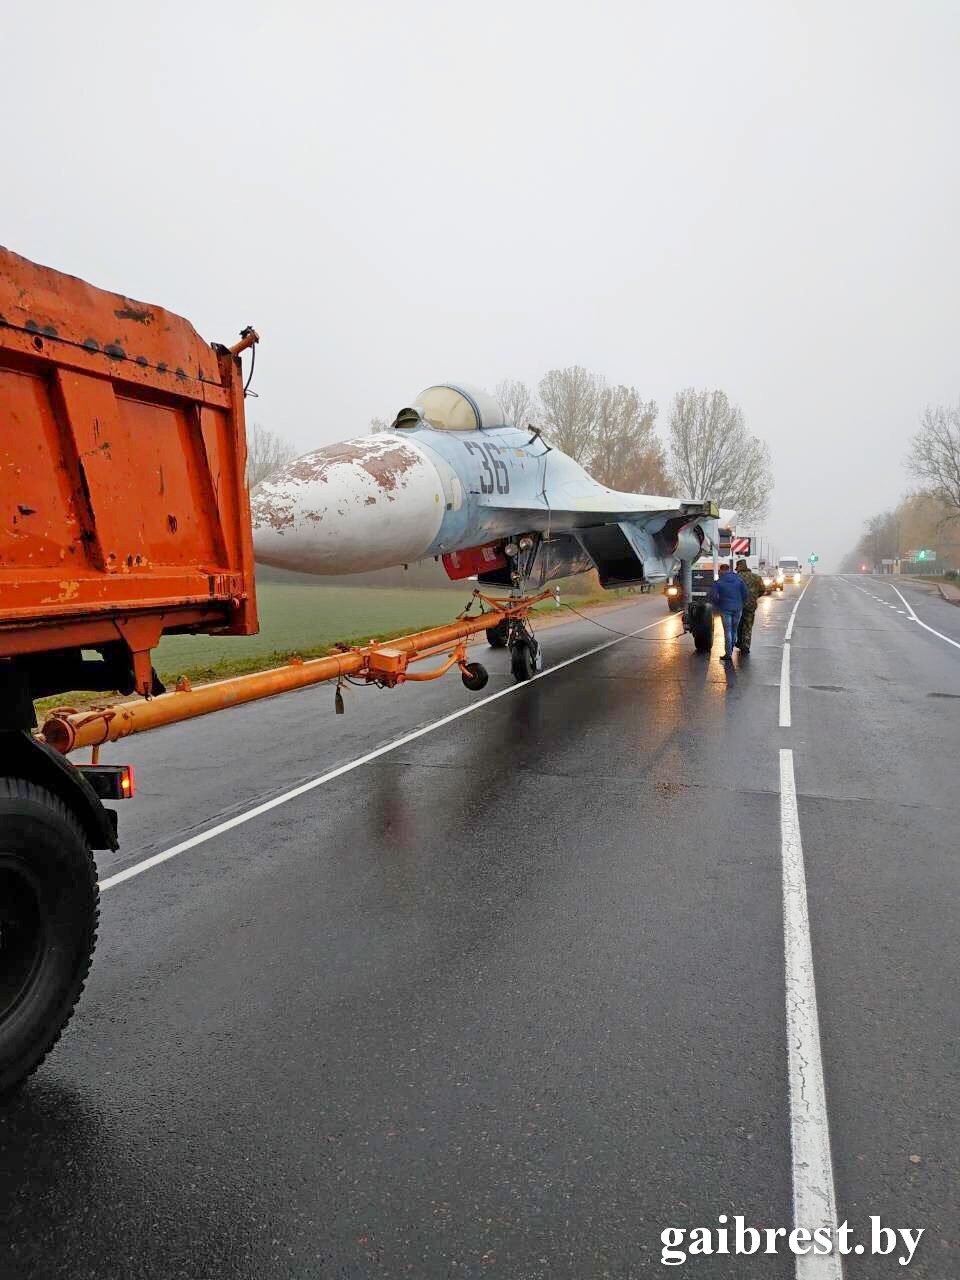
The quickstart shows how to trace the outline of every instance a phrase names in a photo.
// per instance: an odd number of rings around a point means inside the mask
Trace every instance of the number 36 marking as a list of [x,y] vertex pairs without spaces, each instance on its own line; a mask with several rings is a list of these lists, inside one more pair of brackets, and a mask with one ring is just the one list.
[[480,488],[482,493],[490,494],[495,491],[500,495],[509,493],[509,474],[505,464],[498,455],[498,451],[493,445],[481,445],[470,442],[464,442],[465,448],[469,451],[479,454],[483,467],[483,471],[480,477]]

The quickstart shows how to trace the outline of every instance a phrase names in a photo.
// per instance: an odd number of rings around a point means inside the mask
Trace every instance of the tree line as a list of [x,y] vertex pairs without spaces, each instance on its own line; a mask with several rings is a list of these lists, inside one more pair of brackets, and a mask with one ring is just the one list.
[[893,509],[874,514],[865,523],[862,534],[841,562],[841,572],[855,572],[865,566],[872,570],[884,560],[898,560],[922,549],[935,551],[938,562],[950,562],[956,570],[960,566],[960,406],[928,406],[921,417],[919,430],[912,436],[905,463],[917,486],[905,495]]
[[[637,387],[610,383],[601,375],[577,365],[548,371],[533,390],[521,380],[503,379],[494,391],[506,422],[540,432],[545,441],[577,460],[600,484],[618,491],[713,501],[738,512],[739,526],[762,519],[768,509],[773,480],[769,448],[763,440],[748,431],[742,410],[723,390],[687,388],[676,393],[669,409],[665,442],[658,429],[659,408],[655,400],[645,398]],[[275,433],[253,423],[248,438],[248,478],[252,488],[297,452]],[[388,431],[387,421],[375,417],[368,426],[371,431]]]
[[524,383],[507,379],[497,385],[496,394],[507,421],[539,429],[546,440],[578,461],[600,484],[619,491],[710,500],[737,510],[741,524],[762,518],[768,509],[773,480],[769,447],[747,429],[742,409],[722,390],[687,388],[675,393],[666,424],[666,444],[658,431],[659,406],[633,386],[612,383],[579,365],[547,372],[533,393]]

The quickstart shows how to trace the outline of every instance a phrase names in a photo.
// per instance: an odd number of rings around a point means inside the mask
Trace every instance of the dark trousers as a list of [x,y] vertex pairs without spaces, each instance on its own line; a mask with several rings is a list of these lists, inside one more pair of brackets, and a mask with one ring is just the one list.
[[755,617],[756,609],[749,609],[745,608],[742,614],[738,630],[737,639],[737,644],[741,651],[749,651],[752,639],[752,633]]

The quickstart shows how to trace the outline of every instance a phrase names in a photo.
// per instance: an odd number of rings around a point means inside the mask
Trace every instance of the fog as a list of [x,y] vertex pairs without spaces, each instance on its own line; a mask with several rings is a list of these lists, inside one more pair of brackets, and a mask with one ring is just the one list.
[[782,553],[818,553],[828,569],[856,538],[863,520],[909,486],[901,461],[922,407],[960,395],[957,349],[960,6],[953,2],[820,4],[416,3],[7,5],[4,16],[2,244],[29,257],[187,315],[206,338],[229,341],[249,322],[263,335],[248,415],[307,448],[363,431],[372,416],[389,418],[425,384],[457,378],[489,386],[508,376],[535,383],[549,368],[578,363],[659,400],[664,428],[673,392],[687,385],[724,388],[772,449],[776,486],[766,530]]

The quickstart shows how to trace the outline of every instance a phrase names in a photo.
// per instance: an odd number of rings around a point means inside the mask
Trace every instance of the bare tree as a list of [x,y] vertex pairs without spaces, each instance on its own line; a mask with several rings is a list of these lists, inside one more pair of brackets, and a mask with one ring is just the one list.
[[945,506],[948,520],[960,518],[960,404],[956,407],[928,406],[921,420],[921,429],[913,438],[907,461],[910,471],[924,484],[926,491]]
[[270,476],[284,464],[297,456],[297,449],[282,437],[258,423],[252,423],[247,436],[247,456],[246,475],[248,487],[252,489],[263,480]]
[[675,396],[670,425],[671,470],[679,492],[695,500],[710,500],[736,510],[741,521],[758,520],[766,514],[773,482],[769,449],[766,443],[747,432],[741,409],[730,401],[722,390],[710,391],[687,388]]
[[534,397],[525,383],[512,379],[505,379],[496,384],[495,395],[504,417],[504,421],[521,429],[534,424],[537,416],[537,407]]
[[644,401],[635,387],[622,386],[604,387],[601,393],[596,426],[590,446],[588,469],[593,477],[609,488],[626,492],[657,494],[667,493],[670,487],[666,472],[666,452],[656,433],[657,405],[655,401]]
[[950,518],[949,508],[930,492],[907,493],[893,511],[878,513],[865,522],[864,531],[858,541],[841,562],[841,572],[853,572],[865,565],[872,569],[884,559],[910,558],[914,552],[924,549],[933,550],[937,561],[952,561],[960,545],[946,537],[944,527]]
[[854,547],[841,562],[841,572],[853,572],[865,564],[871,569],[879,568],[882,560],[900,558],[900,520],[903,503],[894,511],[887,511],[876,514],[864,522],[864,530]]
[[872,550],[874,562],[878,565],[883,558],[898,559],[900,554],[900,520],[898,511],[886,511],[867,520],[864,538],[865,544]]
[[581,463],[588,457],[596,429],[602,394],[605,386],[604,380],[579,366],[549,371],[539,383],[539,396],[542,408],[542,427],[549,442]]
[[374,417],[370,420],[368,429],[370,433],[380,433],[390,431],[390,425],[383,419],[378,417]]

